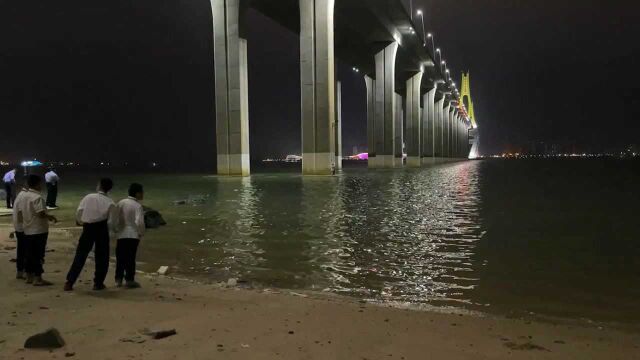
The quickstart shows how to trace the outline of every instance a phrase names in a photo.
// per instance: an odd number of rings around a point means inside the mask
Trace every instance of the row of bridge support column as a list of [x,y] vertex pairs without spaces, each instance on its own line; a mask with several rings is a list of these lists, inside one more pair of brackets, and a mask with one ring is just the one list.
[[[443,96],[437,99],[438,93],[435,86],[424,94],[422,90],[423,75],[422,70],[407,80],[405,98],[395,92],[397,42],[392,42],[375,54],[375,79],[365,75],[367,94],[367,130],[370,168],[390,168],[403,166],[405,121],[406,127],[407,165],[413,167],[421,166],[428,159],[444,157],[467,157],[466,126],[462,124],[455,108]],[[336,81],[334,45],[334,0],[300,0],[300,48],[302,159],[303,175],[328,175],[342,167],[341,103],[341,86]],[[244,176],[250,174],[247,41],[244,35],[244,17],[249,7],[248,0],[211,0],[213,16],[216,107],[216,125],[218,174]]]

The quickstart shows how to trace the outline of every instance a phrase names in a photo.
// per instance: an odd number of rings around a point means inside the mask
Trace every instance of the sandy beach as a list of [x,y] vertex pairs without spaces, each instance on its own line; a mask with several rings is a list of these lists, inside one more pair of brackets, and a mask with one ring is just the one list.
[[[67,231],[56,229],[50,238],[45,268],[47,278],[55,283],[53,287],[37,288],[14,279],[15,242],[9,239],[9,227],[0,228],[0,359],[53,359],[66,357],[80,359],[391,359],[640,359],[640,334],[599,325],[540,322],[530,319],[516,319],[400,309],[360,302],[355,299],[271,289],[246,289],[150,275],[138,276],[143,288],[135,290],[115,289],[109,274],[108,291],[91,292],[93,262],[89,261],[75,292],[65,293],[61,290],[75,241]],[[23,349],[24,342],[29,336],[51,327],[57,328],[66,342],[65,348],[51,351]],[[143,329],[156,330],[176,329],[177,335],[155,341],[145,334]]]

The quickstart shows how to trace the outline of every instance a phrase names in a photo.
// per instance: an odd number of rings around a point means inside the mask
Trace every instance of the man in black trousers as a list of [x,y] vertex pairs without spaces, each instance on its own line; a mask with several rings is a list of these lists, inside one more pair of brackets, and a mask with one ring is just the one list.
[[16,196],[16,183],[15,178],[17,170],[15,168],[4,174],[3,179],[4,188],[6,193],[6,205],[8,209],[12,209]]
[[126,287],[131,289],[141,287],[135,280],[136,260],[137,249],[145,231],[144,210],[140,202],[144,199],[144,193],[143,186],[137,183],[134,183],[129,186],[128,197],[120,201],[117,206],[118,216],[118,228],[116,254],[116,267],[115,278],[117,287],[123,287],[123,278],[126,282]]
[[49,222],[57,222],[56,217],[47,214],[45,201],[41,194],[42,186],[42,179],[36,175],[30,175],[27,180],[28,191],[23,194],[20,200],[18,211],[24,233],[24,241],[26,244],[26,260],[25,269],[27,273],[27,278],[26,282],[35,286],[44,286],[51,285],[51,283],[43,279],[42,275],[44,271],[43,267],[49,230]]
[[113,187],[113,181],[107,177],[100,180],[96,193],[87,195],[80,203],[76,215],[76,220],[78,224],[83,226],[83,231],[79,240],[74,260],[67,275],[67,280],[64,287],[64,291],[72,291],[73,287],[79,276],[84,266],[89,253],[95,245],[94,256],[95,254],[95,269],[93,290],[99,291],[105,289],[104,281],[108,272],[109,264],[109,242],[110,230],[113,230],[116,222],[116,206],[112,199],[108,196]]
[[57,208],[56,201],[57,203],[58,187],[59,177],[55,171],[51,166],[45,174],[45,180],[47,188],[47,197],[46,202],[47,208],[52,210]]
[[14,233],[16,240],[16,267],[17,271],[16,275],[16,279],[26,279],[26,267],[27,245],[25,239],[22,208],[22,201],[24,196],[28,190],[28,187],[25,179],[25,182],[20,193],[18,193],[14,202],[12,218],[14,229]]

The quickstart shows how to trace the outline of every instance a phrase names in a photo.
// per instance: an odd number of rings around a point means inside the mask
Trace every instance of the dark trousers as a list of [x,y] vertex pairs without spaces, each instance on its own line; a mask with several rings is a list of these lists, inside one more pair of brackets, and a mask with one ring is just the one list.
[[16,264],[17,272],[23,272],[25,271],[27,252],[27,245],[24,232],[17,232],[16,230],[15,234],[17,243],[17,249]]
[[140,240],[138,239],[117,239],[116,256],[116,268],[115,277],[116,281],[120,281],[124,278],[126,281],[130,282],[135,280],[136,263],[136,255]]
[[27,245],[26,250],[26,256],[25,269],[27,273],[36,276],[40,276],[44,273],[43,267],[48,236],[48,232],[43,234],[31,235],[25,235],[25,241]]
[[5,183],[6,200],[6,204],[7,208],[11,209],[13,207],[13,203],[15,199],[16,194],[14,190],[15,187],[14,184],[9,183]]
[[57,184],[47,183],[47,194],[46,205],[49,207],[56,207],[57,198],[58,192],[58,186]]
[[99,285],[103,284],[108,272],[109,264],[109,234],[107,221],[96,223],[84,224],[82,234],[78,242],[75,257],[67,276],[67,283],[75,284],[85,264],[88,255],[94,247],[95,263],[94,284]]

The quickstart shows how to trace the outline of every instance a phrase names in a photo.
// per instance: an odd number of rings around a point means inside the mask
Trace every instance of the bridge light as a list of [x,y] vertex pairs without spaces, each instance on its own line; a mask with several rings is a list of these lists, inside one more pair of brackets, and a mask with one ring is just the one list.
[[427,36],[429,38],[430,38],[434,35],[432,33],[428,33]]
[[447,74],[451,72],[450,71],[449,69],[446,69],[446,72]]
[[441,64],[444,65],[446,64],[446,61],[442,60],[444,61],[441,61]]
[[441,51],[439,47],[438,49],[437,47],[436,52],[440,53]]
[[417,10],[417,15],[422,16],[423,14],[422,10]]

